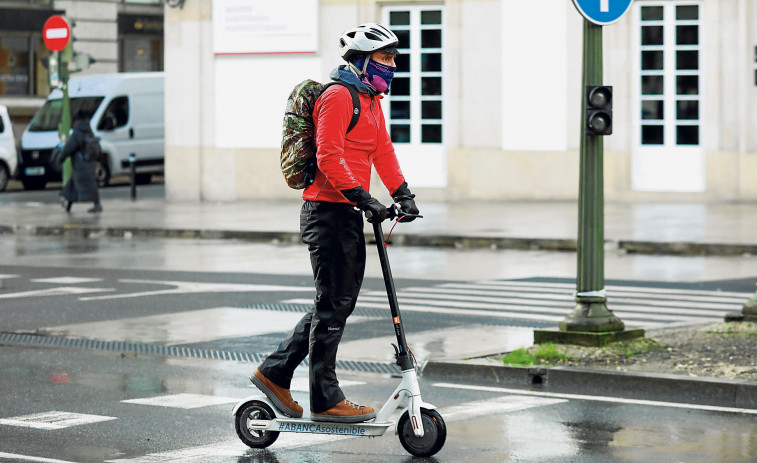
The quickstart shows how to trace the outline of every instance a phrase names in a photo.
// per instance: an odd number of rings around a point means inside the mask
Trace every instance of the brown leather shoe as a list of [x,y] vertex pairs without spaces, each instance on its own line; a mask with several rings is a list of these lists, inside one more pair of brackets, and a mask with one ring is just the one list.
[[376,414],[373,408],[365,406],[361,406],[353,403],[346,399],[334,407],[322,413],[317,413],[311,412],[311,419],[314,421],[322,421],[344,423],[354,423],[363,422],[375,418]]
[[293,400],[289,389],[284,389],[266,378],[257,368],[250,377],[251,382],[269,398],[279,410],[288,416],[295,418],[302,417],[303,408],[297,402]]

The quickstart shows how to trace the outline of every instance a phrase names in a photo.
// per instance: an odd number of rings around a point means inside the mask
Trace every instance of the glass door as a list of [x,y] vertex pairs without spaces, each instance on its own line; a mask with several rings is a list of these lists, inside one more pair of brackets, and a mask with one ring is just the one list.
[[701,118],[702,114],[701,31],[701,5],[697,2],[636,2],[634,18],[635,51],[634,56],[634,135],[632,183],[634,190],[643,191],[698,192],[705,190],[705,154],[702,143]]
[[444,39],[444,12],[442,6],[397,5],[383,8],[383,21],[399,38],[399,54],[396,58],[397,68],[388,99],[382,103],[387,120],[387,125],[404,174],[408,180],[410,187],[445,187],[447,180],[446,152],[444,145],[444,63],[443,59]]

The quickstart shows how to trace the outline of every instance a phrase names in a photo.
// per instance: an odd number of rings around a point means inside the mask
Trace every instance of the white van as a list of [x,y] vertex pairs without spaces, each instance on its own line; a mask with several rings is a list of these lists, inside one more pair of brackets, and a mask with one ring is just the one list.
[[14,176],[17,165],[17,155],[13,130],[6,106],[0,104],[0,191],[3,191],[7,188],[9,180]]
[[[79,111],[83,110],[91,115],[91,128],[100,141],[103,154],[96,172],[98,184],[103,187],[108,184],[112,176],[128,174],[130,170],[129,156],[134,153],[136,161],[137,183],[147,183],[152,175],[164,172],[164,73],[119,73],[114,74],[74,77],[69,80],[70,109],[72,117]],[[58,130],[62,109],[62,91],[55,89],[24,131],[21,141],[21,164],[17,177],[27,189],[42,189],[48,181],[60,181],[61,175],[49,166],[51,150],[59,143]]]

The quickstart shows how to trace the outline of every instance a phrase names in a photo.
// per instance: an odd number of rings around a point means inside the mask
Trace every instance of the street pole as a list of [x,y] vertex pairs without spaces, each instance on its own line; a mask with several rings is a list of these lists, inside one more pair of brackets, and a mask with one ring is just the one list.
[[[559,324],[561,331],[604,332],[623,331],[624,323],[607,309],[606,303],[604,271],[604,243],[603,136],[588,134],[582,123],[580,134],[580,158],[578,222],[576,307],[568,317]],[[582,94],[589,85],[603,85],[603,52],[602,27],[584,19]],[[581,108],[581,121],[585,118],[587,102],[583,96]]]
[[[61,145],[65,145],[69,135],[71,127],[71,121],[70,102],[68,89],[69,73],[69,64],[73,59],[73,41],[69,40],[68,44],[60,54],[59,63],[59,76],[61,87],[62,95],[62,106],[61,119],[58,128],[59,141]],[[62,182],[64,186],[71,177],[72,165],[70,159],[66,159],[63,164],[62,173]]]
[[604,246],[603,135],[589,134],[586,128],[587,86],[603,86],[603,55],[602,26],[583,19],[583,56],[580,152],[577,258],[577,288],[575,297],[576,307],[559,325],[559,330],[534,330],[534,343],[553,342],[594,346],[599,346],[612,342],[644,336],[643,330],[625,330],[625,324],[607,308],[607,297],[605,293],[604,264]]

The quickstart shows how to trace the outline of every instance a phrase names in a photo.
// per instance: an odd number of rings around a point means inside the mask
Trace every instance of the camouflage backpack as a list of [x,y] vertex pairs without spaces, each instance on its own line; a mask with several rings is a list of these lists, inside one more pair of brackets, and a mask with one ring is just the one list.
[[351,131],[357,123],[360,115],[360,103],[355,86],[338,81],[330,82],[324,85],[312,80],[305,80],[294,88],[288,98],[283,124],[283,133],[280,159],[282,172],[288,186],[294,189],[303,189],[313,183],[316,169],[316,158],[315,129],[312,115],[317,99],[325,89],[332,85],[341,85],[347,88],[350,92],[353,104],[353,113],[347,132]]

